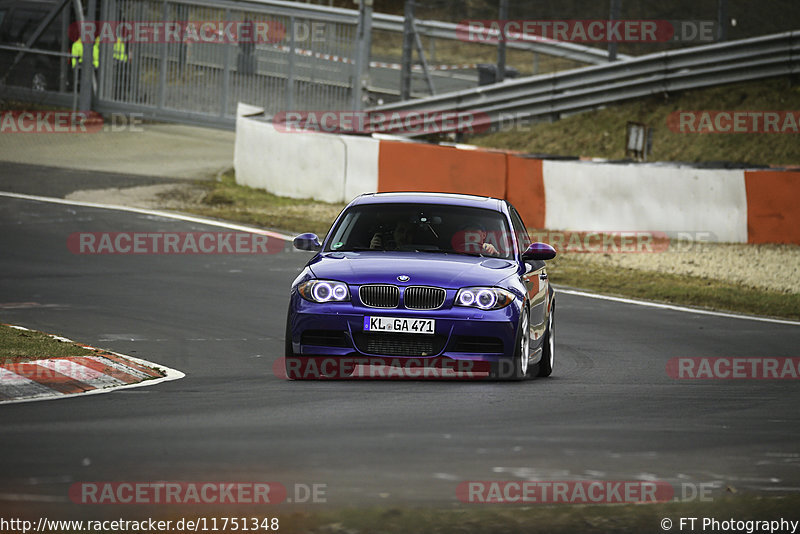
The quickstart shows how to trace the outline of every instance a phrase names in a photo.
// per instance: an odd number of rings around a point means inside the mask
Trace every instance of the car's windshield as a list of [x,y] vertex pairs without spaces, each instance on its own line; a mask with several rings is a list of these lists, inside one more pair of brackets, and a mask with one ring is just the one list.
[[361,250],[439,252],[509,258],[513,257],[513,246],[505,217],[502,213],[486,209],[459,206],[400,203],[384,203],[380,204],[358,205],[351,208],[343,215],[333,230],[326,246],[326,251],[356,251]]

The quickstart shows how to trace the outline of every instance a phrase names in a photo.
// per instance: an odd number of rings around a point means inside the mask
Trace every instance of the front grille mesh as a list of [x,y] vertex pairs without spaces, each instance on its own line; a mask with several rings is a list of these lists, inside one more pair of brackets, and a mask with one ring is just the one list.
[[441,307],[444,302],[446,293],[444,289],[434,287],[420,286],[411,286],[405,289],[404,296],[404,303],[406,308],[413,309],[435,309]]
[[473,353],[503,353],[504,349],[502,340],[495,337],[473,336],[458,336],[453,341],[452,350],[456,352]]
[[359,288],[359,296],[363,304],[370,307],[383,308],[394,308],[398,306],[399,300],[399,291],[398,286],[378,284],[364,285]]
[[301,336],[301,344],[328,347],[349,347],[350,344],[344,331],[328,330],[305,330]]
[[354,336],[358,350],[367,354],[389,356],[431,356],[439,354],[444,349],[445,337],[440,335],[401,334],[387,333],[361,333]]

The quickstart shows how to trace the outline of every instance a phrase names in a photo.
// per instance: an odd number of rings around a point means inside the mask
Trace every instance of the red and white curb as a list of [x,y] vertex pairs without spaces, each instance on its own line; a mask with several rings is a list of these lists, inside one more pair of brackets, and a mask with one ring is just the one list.
[[[185,373],[155,363],[77,343],[80,346],[97,352],[92,355],[33,360],[29,362],[0,364],[0,404],[24,402],[70,397],[77,395],[105,393],[124,388],[140,387],[183,378]],[[55,339],[66,342],[74,343],[67,338],[51,335]],[[7,325],[13,328],[28,331],[29,329],[13,325]]]

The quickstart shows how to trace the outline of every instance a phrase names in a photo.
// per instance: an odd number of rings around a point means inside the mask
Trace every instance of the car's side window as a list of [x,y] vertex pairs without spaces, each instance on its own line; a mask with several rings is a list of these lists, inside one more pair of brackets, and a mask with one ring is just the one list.
[[520,252],[524,252],[532,242],[529,236],[521,217],[513,206],[509,206],[513,228],[520,248]]

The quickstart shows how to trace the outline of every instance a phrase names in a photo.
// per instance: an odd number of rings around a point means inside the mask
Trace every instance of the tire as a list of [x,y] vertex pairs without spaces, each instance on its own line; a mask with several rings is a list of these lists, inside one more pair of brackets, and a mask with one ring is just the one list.
[[552,374],[554,362],[554,354],[555,332],[554,326],[555,304],[553,304],[549,315],[547,328],[545,334],[545,338],[543,343],[542,356],[538,366],[537,377],[547,377]]
[[526,379],[531,370],[530,359],[530,342],[529,313],[526,306],[522,313],[515,343],[515,349],[513,358],[510,362],[505,359],[492,363],[489,378],[494,380],[507,381],[518,381]]
[[306,373],[302,372],[303,365],[303,359],[296,356],[293,350],[289,319],[289,314],[287,314],[285,337],[285,359],[284,363],[285,367],[286,375],[289,380],[307,380]]

